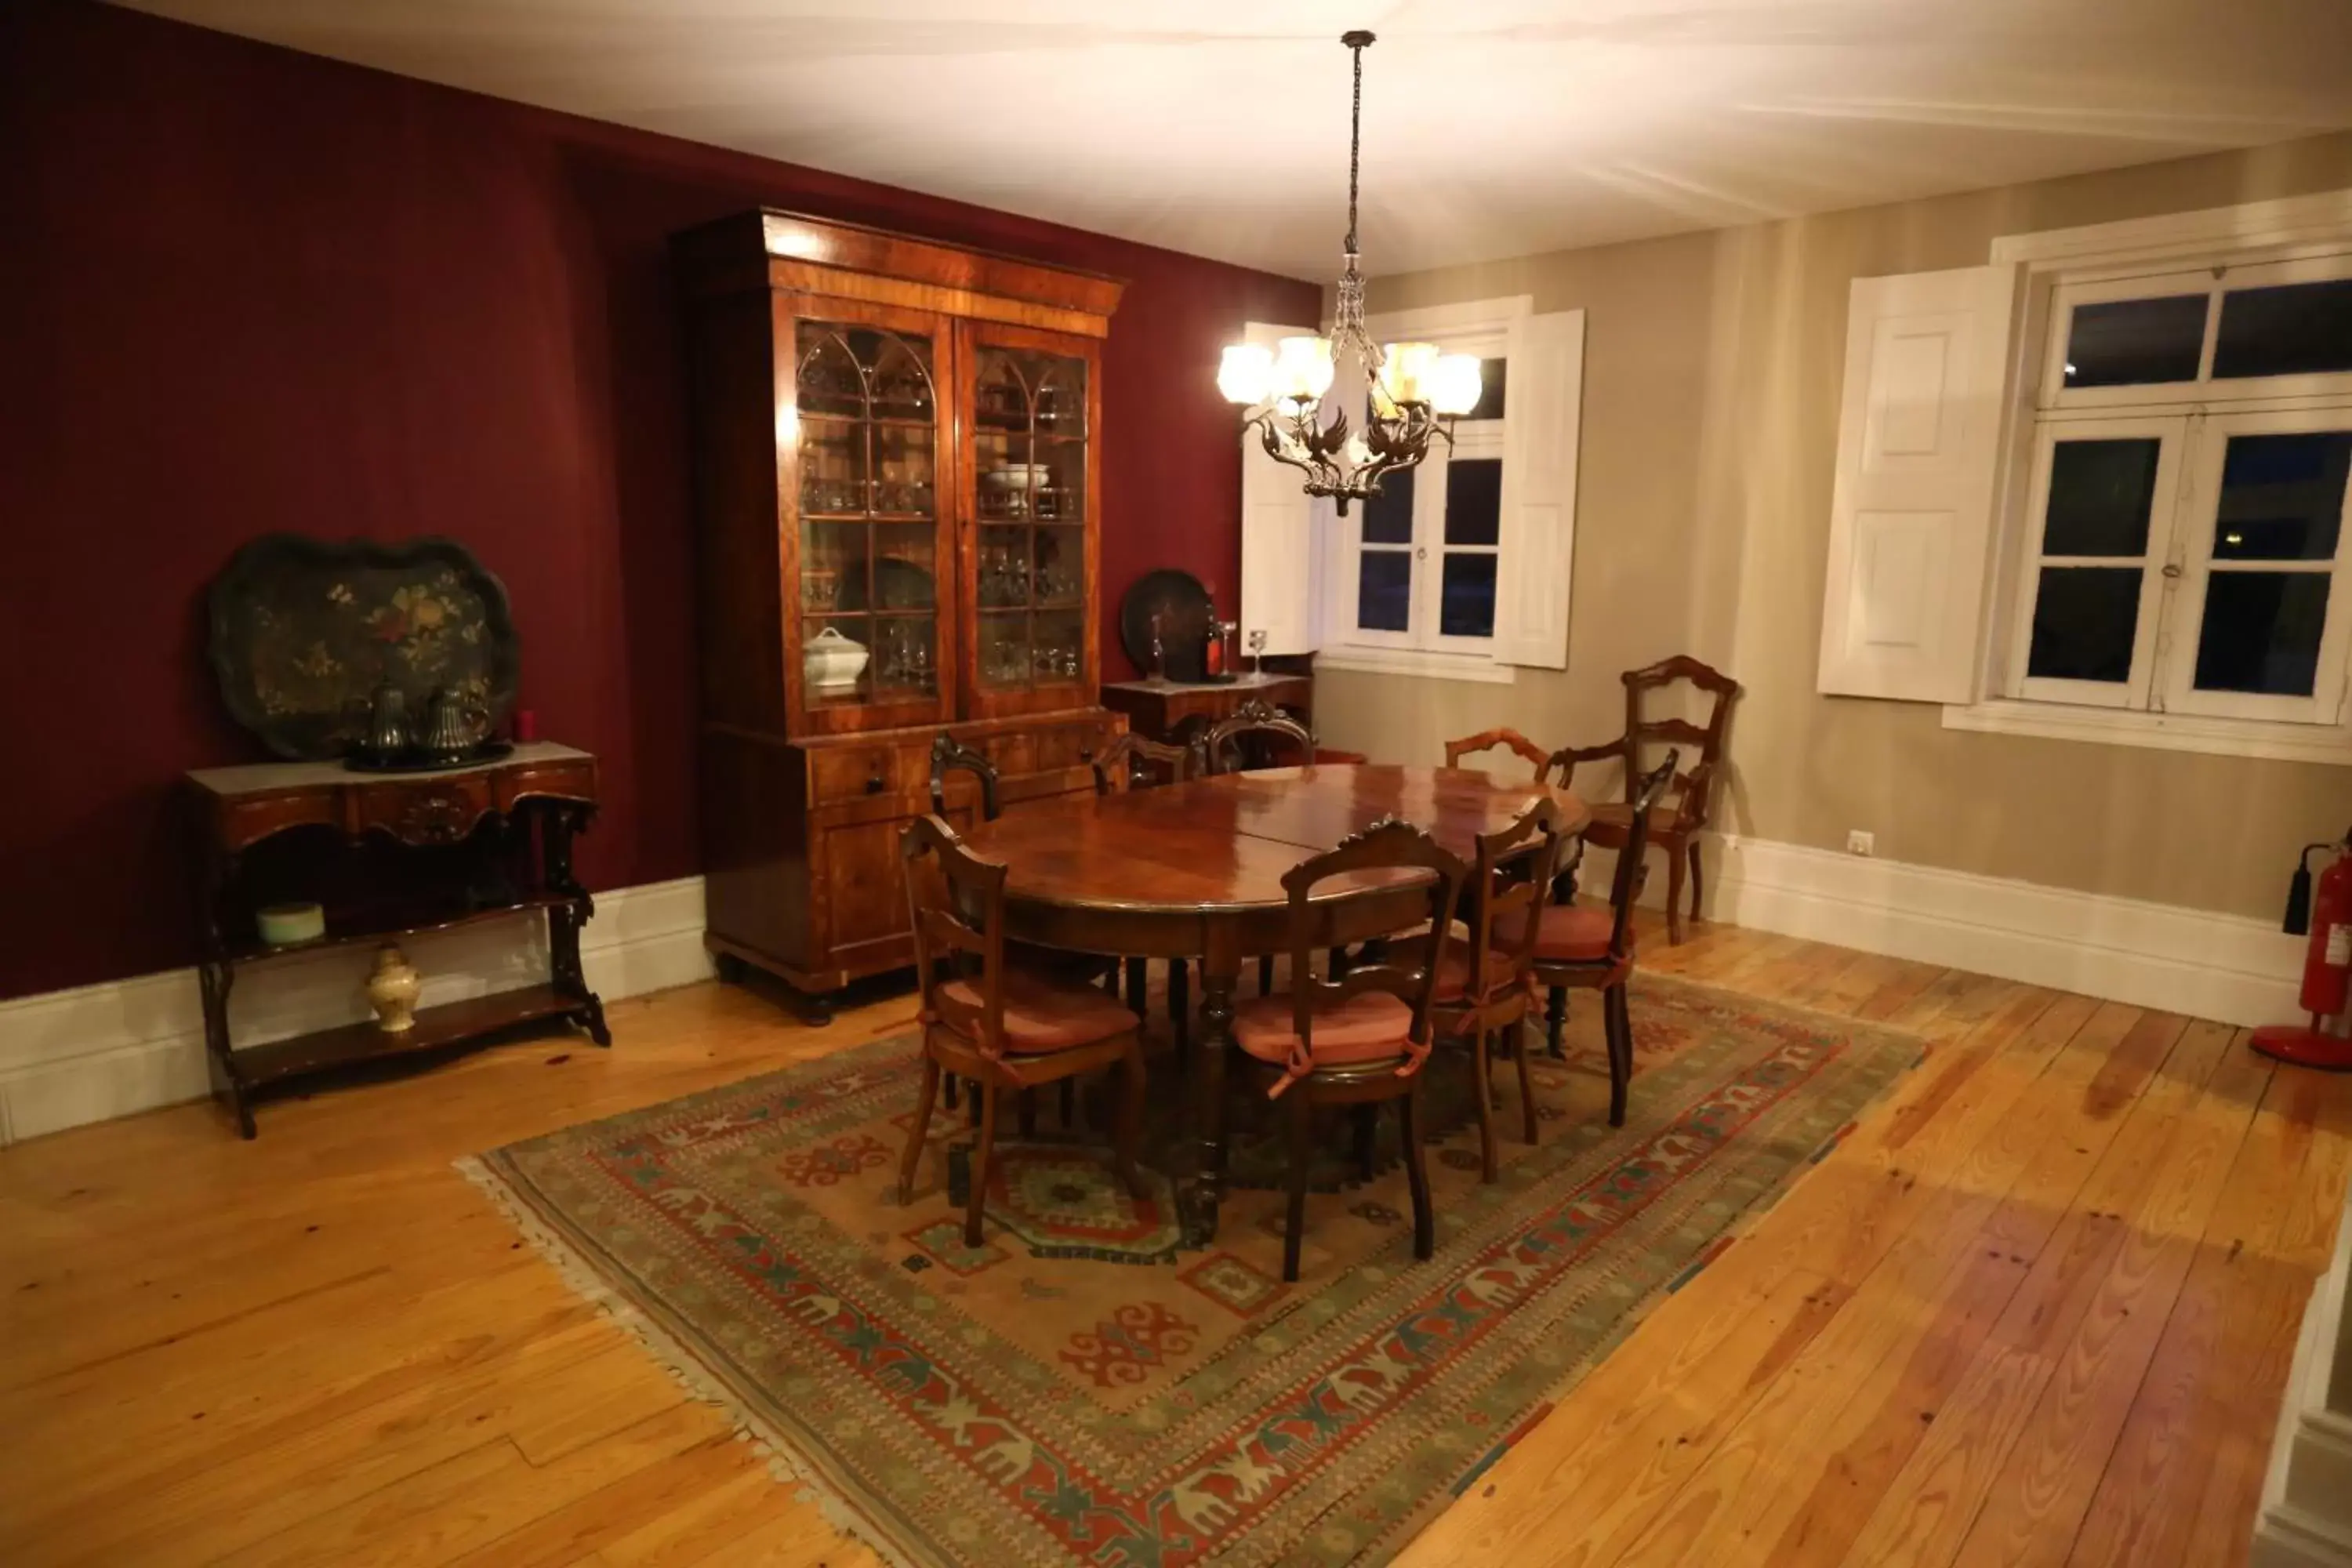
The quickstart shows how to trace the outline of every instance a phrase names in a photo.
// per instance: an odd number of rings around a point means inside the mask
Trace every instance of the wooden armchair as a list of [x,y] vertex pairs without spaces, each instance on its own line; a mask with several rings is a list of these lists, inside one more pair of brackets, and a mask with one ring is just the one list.
[[1528,738],[1513,729],[1499,728],[1444,742],[1444,766],[1450,770],[1461,767],[1465,758],[1497,749],[1507,749],[1534,766],[1534,782],[1538,784],[1547,784],[1556,755],[1545,752]]
[[1238,771],[1245,764],[1236,742],[1246,736],[1267,735],[1290,743],[1297,752],[1297,765],[1312,765],[1317,755],[1314,737],[1305,725],[1255,698],[1242,705],[1232,716],[1210,726],[1201,741],[1208,774],[1214,775]]
[[[1559,767],[1559,786],[1569,787],[1578,763],[1614,758],[1622,763],[1625,795],[1623,803],[1593,805],[1584,841],[1622,851],[1626,848],[1635,792],[1644,771],[1642,753],[1644,743],[1666,742],[1696,749],[1696,764],[1673,779],[1675,799],[1652,807],[1647,825],[1649,845],[1665,849],[1669,861],[1668,913],[1670,942],[1683,941],[1682,891],[1688,868],[1690,917],[1697,919],[1702,893],[1702,876],[1696,835],[1706,826],[1731,705],[1742,689],[1737,681],[1690,656],[1676,656],[1622,676],[1626,690],[1626,730],[1617,740],[1600,746],[1561,749],[1549,759]],[[1644,694],[1685,680],[1713,698],[1707,721],[1703,726],[1680,718],[1643,720]]]

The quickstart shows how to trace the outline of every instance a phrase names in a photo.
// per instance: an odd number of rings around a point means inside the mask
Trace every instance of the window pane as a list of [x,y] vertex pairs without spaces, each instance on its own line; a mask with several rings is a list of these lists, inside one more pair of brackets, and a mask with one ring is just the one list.
[[2198,650],[2195,685],[2201,689],[2300,696],[2312,694],[2331,580],[2327,574],[2221,571],[2209,576]]
[[2348,464],[2352,464],[2352,431],[2230,437],[2227,447],[2213,547],[2217,560],[2332,560],[2337,548]]
[[2224,294],[2213,374],[2217,379],[2352,371],[2352,279],[2246,289]]
[[1362,541],[1368,543],[1410,544],[1413,537],[1412,521],[1415,469],[1394,470],[1382,478],[1381,493],[1362,500]]
[[1493,635],[1497,557],[1488,553],[1447,552],[1444,559],[1440,630],[1444,636],[1485,637]]
[[1447,463],[1444,542],[1448,544],[1496,545],[1499,536],[1499,491],[1502,463],[1498,458],[1453,459]]
[[2042,553],[2053,556],[2140,556],[2146,552],[2161,441],[2156,438],[2062,441],[2054,447]]
[[2063,384],[2076,387],[2194,381],[2198,373],[2209,297],[2189,295],[2083,305],[2073,310]]
[[1461,417],[1470,420],[1504,418],[1506,410],[1506,384],[1507,360],[1500,357],[1480,359],[1481,395],[1478,402],[1470,412]]
[[2028,674],[2036,678],[2123,683],[2130,678],[2143,570],[2137,567],[2046,567],[2042,569],[2029,654]]
[[1360,552],[1358,626],[1363,629],[1402,632],[1410,628],[1411,557],[1409,552],[1368,550]]

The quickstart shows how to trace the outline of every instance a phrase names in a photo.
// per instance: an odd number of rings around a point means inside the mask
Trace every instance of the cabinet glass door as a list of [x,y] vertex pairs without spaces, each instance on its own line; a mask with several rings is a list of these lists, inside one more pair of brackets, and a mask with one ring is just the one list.
[[1093,540],[1089,362],[1084,355],[982,339],[973,348],[973,686],[987,710],[1008,711],[1053,704],[1021,700],[1024,694],[1052,693],[1052,700],[1077,700],[1068,689],[1082,688],[1092,677],[1089,556]]
[[814,717],[869,707],[939,708],[946,649],[941,634],[940,424],[934,343],[930,336],[862,324],[803,319],[795,323],[801,671],[804,711]]

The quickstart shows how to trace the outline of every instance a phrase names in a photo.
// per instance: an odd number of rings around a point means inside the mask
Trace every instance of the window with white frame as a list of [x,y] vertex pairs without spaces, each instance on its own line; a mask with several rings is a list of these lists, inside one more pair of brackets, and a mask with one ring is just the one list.
[[2015,698],[2149,711],[2334,724],[2343,717],[2347,627],[2352,629],[2352,529],[2345,525],[2352,454],[2352,254],[2091,279],[2062,279],[2053,288],[2034,429],[2005,686]]
[[[1370,324],[1380,341],[1424,341],[1481,359],[1482,400],[1416,467],[1386,475],[1381,495],[1351,504],[1344,519],[1330,501],[1309,501],[1299,474],[1244,442],[1242,623],[1245,647],[1263,631],[1265,653],[1318,653],[1318,667],[1508,681],[1518,666],[1564,668],[1573,529],[1583,313],[1535,314],[1524,297],[1375,317]],[[1301,330],[1250,324],[1251,341],[1269,341]]]
[[1818,679],[1822,692],[1940,702],[1947,726],[2352,763],[2352,192],[1999,239],[1990,266],[1853,281]]

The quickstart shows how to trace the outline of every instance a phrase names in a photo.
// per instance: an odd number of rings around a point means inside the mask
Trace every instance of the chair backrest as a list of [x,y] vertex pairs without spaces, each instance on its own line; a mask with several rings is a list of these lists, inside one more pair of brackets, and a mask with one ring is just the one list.
[[1160,743],[1125,731],[1112,738],[1090,761],[1098,795],[1121,791],[1144,782],[1185,783],[1194,776],[1196,755],[1192,749]]
[[1460,767],[1464,758],[1500,747],[1509,750],[1535,766],[1534,782],[1539,784],[1547,783],[1554,759],[1528,738],[1513,729],[1497,728],[1444,743],[1445,766],[1450,769]]
[[[1412,824],[1391,816],[1347,837],[1330,850],[1302,862],[1282,878],[1288,900],[1294,1031],[1301,1058],[1310,1057],[1313,1017],[1366,992],[1384,991],[1406,1002],[1412,1011],[1410,1058],[1416,1064],[1428,1054],[1430,1008],[1437,971],[1451,933],[1452,919],[1467,870],[1462,860]],[[1313,902],[1318,886],[1337,878],[1397,870],[1427,873],[1429,932],[1413,963],[1402,962],[1415,943],[1396,944],[1379,962],[1351,967],[1337,981],[1317,976],[1312,967],[1319,939],[1325,939]]]
[[1677,775],[1679,751],[1670,747],[1660,765],[1640,779],[1632,797],[1633,811],[1625,845],[1621,849],[1612,878],[1612,923],[1610,953],[1618,959],[1631,952],[1630,940],[1632,912],[1642,884],[1651,811]]
[[[1487,1001],[1500,984],[1522,984],[1533,969],[1542,911],[1558,868],[1562,842],[1558,804],[1548,797],[1538,799],[1507,828],[1478,836],[1470,885],[1469,995],[1474,1004]],[[1507,976],[1504,981],[1490,982],[1490,973],[1499,970]],[[1493,962],[1496,956],[1508,958],[1507,971]]]
[[943,818],[947,813],[946,790],[948,773],[960,770],[971,773],[978,780],[982,797],[982,820],[994,821],[1001,814],[997,772],[992,763],[982,753],[961,744],[944,730],[935,738],[930,755],[929,789],[932,812]]
[[[1002,1056],[1003,996],[1003,891],[1008,867],[972,854],[944,818],[935,815],[912,821],[901,834],[902,871],[908,905],[923,1020],[942,1024],[974,1041],[985,1056]],[[945,989],[955,979],[964,979],[981,1000],[976,1008]]]
[[[1642,773],[1643,742],[1663,742],[1696,748],[1696,762],[1689,773],[1675,775],[1672,782],[1678,793],[1675,826],[1687,831],[1706,825],[1716,770],[1721,758],[1730,707],[1742,689],[1736,680],[1690,656],[1678,655],[1622,675],[1627,704],[1625,799],[1634,800],[1636,781]],[[1644,695],[1684,680],[1712,696],[1707,721],[1703,726],[1680,718],[1643,720]]]
[[1245,702],[1230,717],[1210,726],[1202,740],[1208,774],[1216,775],[1239,770],[1241,759],[1234,742],[1244,735],[1269,734],[1287,741],[1297,749],[1299,765],[1311,765],[1315,758],[1315,739],[1303,724],[1255,698]]

